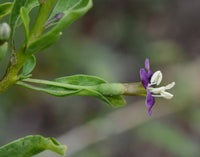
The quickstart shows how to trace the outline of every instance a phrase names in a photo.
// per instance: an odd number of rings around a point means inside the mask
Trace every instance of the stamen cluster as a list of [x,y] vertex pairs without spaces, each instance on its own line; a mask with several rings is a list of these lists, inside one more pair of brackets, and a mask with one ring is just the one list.
[[155,94],[157,95],[153,95],[151,96],[158,97],[162,97],[167,99],[171,99],[173,96],[174,95],[168,92],[165,91],[168,90],[174,87],[175,86],[175,82],[173,82],[165,86],[160,87],[156,88],[151,86],[154,85],[159,85],[161,83],[162,79],[162,75],[161,71],[156,71],[152,76],[150,82],[150,84],[148,84],[148,89],[149,89],[151,93]]

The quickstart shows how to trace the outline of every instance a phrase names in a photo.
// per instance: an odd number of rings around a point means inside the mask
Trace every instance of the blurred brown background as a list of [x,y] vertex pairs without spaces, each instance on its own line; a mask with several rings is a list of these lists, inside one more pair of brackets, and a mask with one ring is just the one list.
[[[44,136],[50,136],[58,138],[61,143],[68,145],[68,150],[65,156],[80,157],[180,157],[198,157],[200,153],[199,147],[200,143],[200,89],[199,85],[200,71],[200,1],[196,0],[176,0],[172,1],[164,0],[94,0],[94,6],[85,16],[74,23],[62,33],[64,34],[58,42],[46,50],[37,54],[37,64],[36,68],[33,72],[33,78],[48,79],[50,80],[58,77],[76,74],[85,74],[98,76],[110,82],[133,82],[140,81],[139,74],[140,68],[144,67],[144,61],[146,57],[150,59],[151,67],[152,71],[161,70],[164,76],[163,86],[175,80],[177,86],[171,91],[174,95],[173,100],[157,99],[151,117],[149,117],[145,103],[145,98],[141,97],[125,97],[127,101],[127,105],[121,108],[111,108],[105,104],[94,98],[73,96],[58,98],[42,93],[29,90],[22,87],[14,86],[1,96],[0,101],[0,146],[21,137],[32,134],[40,134]],[[23,26],[17,30],[16,41],[22,42]],[[57,156],[53,153],[46,152],[37,156]],[[38,9],[35,9],[30,13],[33,18]]]

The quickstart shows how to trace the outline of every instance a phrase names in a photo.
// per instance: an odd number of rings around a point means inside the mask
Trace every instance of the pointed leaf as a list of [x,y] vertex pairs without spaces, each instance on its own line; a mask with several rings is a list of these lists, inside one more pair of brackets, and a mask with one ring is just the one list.
[[[40,5],[39,0],[28,0],[25,5],[25,8],[28,14],[29,14],[30,11],[34,8]],[[17,26],[15,27],[19,27],[22,23],[21,19],[19,18],[17,22]]]
[[35,155],[47,149],[57,153],[61,155],[65,155],[65,152],[67,147],[63,145],[61,145],[53,138],[45,138],[41,136],[37,135],[33,135],[35,136],[28,136],[24,138],[19,139],[8,144],[4,146],[0,147],[0,156],[5,157],[27,157]]
[[95,76],[81,75],[72,75],[74,76],[70,76],[58,78],[52,81],[63,83],[76,85],[85,86],[91,86],[100,84],[105,83],[106,83],[106,81],[102,79]]
[[118,96],[117,95],[113,96],[105,96],[106,99],[108,99],[112,107],[120,107],[126,105],[126,102],[122,96]]
[[34,68],[36,64],[36,59],[34,55],[32,55],[26,62],[23,67],[21,75],[24,76],[29,75],[27,74],[31,73]]
[[13,3],[9,2],[1,4],[0,5],[0,21],[1,19],[2,18],[10,13],[13,5]]
[[[60,20],[56,22],[58,24],[46,34],[57,33],[61,31],[71,24],[73,22],[85,14],[92,6],[92,0],[69,0],[65,3],[67,3],[68,1],[69,5],[67,5],[66,10],[62,9],[64,11],[59,11],[65,14],[64,15],[61,20]],[[57,10],[57,7],[55,7],[55,12],[53,11],[54,14],[58,12],[58,9],[60,9],[60,6]],[[64,3],[59,1],[61,4]]]
[[29,36],[29,27],[30,19],[28,13],[25,8],[26,7],[21,7],[20,12],[20,16],[25,29],[26,38],[25,41],[26,39],[25,44],[27,45],[28,40]]
[[10,38],[11,42],[11,49],[13,46],[13,39],[14,33],[16,26],[19,16],[20,12],[20,8],[25,5],[26,1],[27,0],[15,0],[13,6],[10,17],[9,22],[9,24],[11,28],[11,34]]
[[59,39],[62,34],[63,33],[60,33],[56,34],[52,34],[49,36],[44,36],[40,38],[32,43],[30,45],[26,51],[27,54],[31,54],[42,51],[43,50],[55,43]]
[[22,82],[18,81],[20,82],[17,82],[16,84],[27,88],[30,89],[37,91],[42,92],[55,96],[62,97],[72,95],[80,91],[80,90],[69,89],[60,87],[50,86],[38,87]]
[[[55,15],[59,13],[63,13],[64,11],[69,10],[71,9],[79,3],[80,3],[81,0],[68,0],[62,1],[64,0],[58,0],[58,1],[49,18],[49,20],[50,20],[55,17]],[[52,23],[55,25],[57,22]]]

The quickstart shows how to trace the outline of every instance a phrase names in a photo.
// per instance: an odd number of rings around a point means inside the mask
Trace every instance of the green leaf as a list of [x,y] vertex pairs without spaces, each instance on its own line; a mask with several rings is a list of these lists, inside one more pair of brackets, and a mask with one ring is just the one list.
[[26,62],[23,67],[22,72],[20,75],[23,76],[25,76],[32,72],[32,71],[34,68],[36,64],[36,59],[34,55],[31,55],[31,56]]
[[0,4],[0,20],[5,16],[9,14],[11,11],[13,4],[14,3],[8,2],[6,3]]
[[42,51],[43,50],[55,43],[59,39],[62,34],[63,33],[60,33],[56,34],[51,34],[51,36],[44,36],[41,38],[40,38],[34,42],[29,45],[31,46],[28,46],[28,49],[26,51],[27,54],[31,54]]
[[109,101],[111,105],[111,106],[116,107],[120,107],[126,105],[126,102],[122,96],[116,96],[118,95],[114,96],[105,96],[106,99],[109,100]]
[[[25,5],[24,7],[25,7],[27,14],[29,14],[32,9],[40,5],[39,0],[28,0]],[[22,23],[22,20],[21,22],[20,17],[17,22],[17,26],[15,27],[19,27]]]
[[[75,85],[84,86],[93,86],[98,85],[103,83],[107,83],[106,81],[100,78],[94,76],[82,75],[73,75],[75,76],[63,77],[59,78],[54,80],[53,81],[62,83]],[[105,96],[98,92],[93,90],[85,89],[83,89],[78,92],[74,94],[77,95],[82,95],[93,96],[98,98],[110,105],[114,107],[124,106],[126,103],[122,96]]]
[[15,84],[28,88],[29,89],[31,89],[37,91],[42,92],[55,96],[62,97],[72,95],[80,91],[81,90],[76,90],[70,89],[59,87],[51,86],[37,87],[20,81]]
[[28,40],[29,36],[29,27],[30,19],[28,13],[25,8],[26,7],[21,7],[20,12],[20,16],[25,29],[26,38],[25,41],[26,39],[25,44],[27,45]]
[[100,78],[95,76],[81,75],[72,75],[74,76],[70,76],[58,78],[52,81],[63,83],[76,85],[85,86],[92,86],[104,83],[108,83],[106,81]]
[[[55,8],[55,10],[53,10],[53,12],[52,16],[56,16],[55,15],[60,8],[63,14],[64,12],[64,15],[60,20],[55,22],[56,24],[50,31],[45,34],[40,38],[32,43],[31,42],[27,50],[28,55],[29,54],[32,54],[43,50],[44,49],[48,47],[57,41],[60,37],[62,31],[68,26],[76,20],[85,14],[92,6],[92,0],[66,0],[65,2],[60,0],[57,4]],[[63,7],[65,3],[66,4],[69,3],[69,5],[67,5],[61,9],[61,3]]]
[[8,43],[6,41],[4,44],[0,45],[0,61],[4,58],[8,48]]
[[[66,5],[66,10],[62,9],[63,11],[61,12],[65,14],[64,15],[61,20],[60,20],[56,22],[58,24],[46,34],[57,33],[61,31],[71,24],[73,22],[85,14],[92,6],[92,0],[68,0],[66,3],[68,2],[69,4],[70,5]],[[60,4],[59,6],[60,2],[61,4],[65,2],[61,2],[61,0],[60,0],[58,4],[59,5],[55,7],[55,11],[53,11],[53,14],[57,13],[60,8]]]
[[9,24],[11,28],[11,34],[10,38],[11,42],[11,48],[13,48],[13,39],[14,33],[16,26],[19,16],[20,12],[20,8],[24,6],[26,2],[26,0],[15,0],[13,6],[10,17],[9,22]]
[[[68,0],[62,1],[64,0],[58,0],[58,1],[49,18],[49,20],[50,20],[55,17],[55,15],[59,13],[63,13],[64,11],[69,10],[71,9],[79,3],[80,3],[81,0]],[[59,22],[54,22],[53,24],[55,25],[55,24]]]
[[117,107],[122,106],[126,104],[125,100],[120,96],[116,95],[112,96],[103,95],[103,94],[97,91],[92,87],[99,85],[103,83],[106,83],[106,81],[100,78],[94,76],[80,75],[73,75],[75,76],[64,77],[58,78],[52,81],[45,81],[33,79],[26,79],[23,81],[35,83],[48,84],[48,85],[41,87],[32,86],[32,85],[21,82],[18,82],[17,84],[25,87],[31,89],[38,91],[44,92],[55,96],[67,96],[71,95],[92,96],[100,99],[101,100],[114,107]]
[[63,145],[61,145],[53,138],[45,138],[39,135],[36,135],[32,136],[28,136],[24,138],[19,139],[8,144],[4,146],[0,147],[0,156],[3,157],[27,157],[35,155],[47,149],[57,153],[64,156],[67,147]]

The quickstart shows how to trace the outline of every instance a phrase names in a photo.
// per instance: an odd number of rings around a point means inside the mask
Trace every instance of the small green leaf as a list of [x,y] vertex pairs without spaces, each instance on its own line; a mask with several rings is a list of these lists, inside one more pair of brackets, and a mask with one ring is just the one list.
[[31,56],[26,62],[23,67],[22,71],[21,76],[25,76],[32,72],[32,71],[34,68],[36,64],[36,59],[34,55],[31,55]]
[[[34,8],[40,5],[39,1],[37,0],[28,0],[25,5],[26,12],[29,14],[30,11]],[[22,24],[22,20],[21,22],[20,17],[17,22],[17,27],[18,27]]]
[[26,39],[25,44],[27,45],[28,40],[29,36],[29,27],[30,19],[28,13],[25,8],[26,7],[21,7],[20,12],[20,16],[25,29],[26,38],[25,41]]
[[0,20],[5,16],[9,14],[10,13],[12,9],[13,3],[9,2],[1,4],[0,5]]
[[[68,4],[70,5],[65,5],[68,7],[62,7],[64,8],[59,11],[63,11],[64,15],[60,20],[54,22],[57,24],[57,25],[52,28],[52,29],[37,40],[30,44],[27,50],[28,55],[29,54],[32,54],[43,50],[44,49],[48,47],[54,43],[59,39],[61,34],[60,33],[68,26],[76,20],[85,14],[92,6],[92,0],[66,0],[65,2],[62,0],[63,1],[59,1],[55,8],[56,9],[51,16],[54,17],[58,11],[61,5]],[[58,6],[59,4],[59,8]]]
[[20,8],[24,6],[27,0],[14,0],[14,2],[11,13],[9,21],[9,24],[11,28],[11,34],[10,38],[11,42],[11,48],[13,48],[13,41],[14,33],[16,26],[19,16],[20,12]]
[[51,86],[37,87],[20,81],[15,84],[28,88],[29,89],[31,89],[37,91],[42,92],[55,96],[62,97],[72,95],[80,91],[81,90],[76,90],[70,89],[59,87]]
[[8,48],[8,43],[6,41],[4,44],[0,45],[0,61],[4,58]]
[[19,139],[8,144],[4,146],[0,147],[0,156],[3,157],[27,157],[35,155],[47,149],[57,153],[64,156],[67,147],[63,145],[61,145],[53,138],[45,138],[39,135],[36,135],[32,136],[28,136],[24,138]]
[[27,54],[31,54],[42,51],[43,50],[55,43],[60,37],[62,34],[61,32],[57,34],[51,34],[51,36],[44,36],[42,37],[30,44],[30,46],[28,46],[28,48],[26,52]]
[[70,76],[58,78],[52,81],[63,83],[76,85],[85,86],[92,86],[104,83],[106,83],[106,81],[100,78],[95,76],[81,75],[72,75],[74,76]]
[[108,99],[110,103],[113,107],[120,107],[126,105],[126,102],[122,96],[115,95],[113,96],[105,96],[107,100]]

